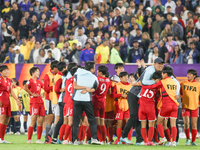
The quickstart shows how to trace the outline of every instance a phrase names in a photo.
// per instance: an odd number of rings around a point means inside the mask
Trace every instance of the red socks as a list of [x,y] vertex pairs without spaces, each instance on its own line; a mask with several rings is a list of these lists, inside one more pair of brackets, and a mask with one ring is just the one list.
[[43,129],[43,127],[41,126],[37,126],[37,140],[40,140],[41,138],[42,133]]
[[80,142],[82,135],[82,126],[79,126],[79,133],[78,138]]
[[117,140],[119,141],[122,133],[122,129],[121,128],[117,128],[117,134],[116,132],[117,136]]
[[185,133],[187,139],[190,139],[190,128],[186,129],[184,129]]
[[108,130],[108,134],[107,132],[108,136],[108,142],[112,142],[113,138],[113,127],[109,127]]
[[59,134],[59,140],[63,141],[61,140],[63,140],[63,136],[65,131],[66,126],[67,125],[63,124],[60,129]]
[[102,142],[102,137],[101,126],[99,125],[97,125],[97,136],[100,142]]
[[34,127],[29,126],[28,133],[28,140],[31,140],[34,128]]
[[176,141],[177,132],[177,128],[176,127],[172,127],[171,129],[172,135],[172,140],[173,142]]
[[128,134],[128,139],[131,141],[133,129],[131,127],[131,129]]
[[106,130],[106,126],[104,125],[105,126],[101,126],[102,134],[102,140],[105,141],[106,141],[106,137],[107,133]]
[[145,143],[147,143],[147,137],[146,128],[141,128],[141,134]]
[[82,125],[82,132],[81,136],[82,134],[81,141],[83,141],[85,140],[86,131],[87,129],[87,126]]
[[154,134],[154,127],[149,127],[148,134],[148,141],[151,142]]
[[90,125],[87,131],[87,141],[91,140],[91,136]]
[[4,139],[4,138],[6,131],[7,125],[4,125],[0,123],[0,137],[3,141]]
[[157,126],[159,134],[160,134],[161,138],[162,138],[166,137],[164,135],[164,130],[162,124],[158,124]]
[[156,143],[159,143],[158,132],[157,128],[154,128],[154,139]]
[[197,129],[192,129],[192,142],[195,142],[197,133]]
[[168,129],[164,130],[165,137],[166,137],[168,142],[171,142],[171,134],[169,128],[166,128]]
[[[71,129],[72,127],[68,125],[65,127],[65,133],[64,140],[67,140],[68,137]],[[60,136],[60,135],[59,134],[59,136]]]

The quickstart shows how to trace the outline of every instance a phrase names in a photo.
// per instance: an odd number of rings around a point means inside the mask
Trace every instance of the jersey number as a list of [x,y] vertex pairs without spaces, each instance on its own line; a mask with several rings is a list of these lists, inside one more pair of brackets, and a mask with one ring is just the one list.
[[104,83],[103,83],[100,88],[101,91],[103,91],[99,94],[103,94],[105,92],[106,88],[106,84]]
[[146,89],[146,90],[142,96],[144,97],[151,98],[154,96],[154,92],[148,89]]

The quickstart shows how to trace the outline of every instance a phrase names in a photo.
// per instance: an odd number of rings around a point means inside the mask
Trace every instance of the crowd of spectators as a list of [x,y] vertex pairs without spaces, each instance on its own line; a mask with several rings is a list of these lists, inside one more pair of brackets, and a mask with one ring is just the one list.
[[54,60],[69,62],[84,63],[88,61],[93,61],[106,64],[108,63],[115,64],[120,62],[125,63],[136,63],[137,59],[144,59],[145,63],[153,63],[157,57],[161,57],[166,63],[177,64],[191,64],[200,63],[200,44],[199,40],[200,30],[200,0],[109,0],[34,0],[0,0],[0,43],[1,47],[0,52],[0,63],[50,63]]

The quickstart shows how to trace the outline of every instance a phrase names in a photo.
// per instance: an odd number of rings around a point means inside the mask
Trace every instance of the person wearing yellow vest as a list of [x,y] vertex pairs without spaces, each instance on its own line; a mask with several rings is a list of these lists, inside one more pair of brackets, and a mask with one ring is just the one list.
[[167,65],[167,66],[164,67],[162,71],[162,76],[163,80],[160,81],[153,85],[145,86],[143,86],[144,88],[149,89],[160,89],[161,87],[162,93],[162,105],[158,116],[157,125],[158,131],[161,137],[159,144],[163,144],[163,143],[167,142],[167,140],[164,134],[164,130],[162,125],[165,118],[170,118],[171,128],[172,139],[172,143],[171,146],[176,146],[176,138],[177,134],[176,121],[178,112],[178,108],[179,104],[177,100],[179,97],[180,96],[176,95],[177,90],[180,90],[177,88],[181,85],[177,85],[180,83],[177,83],[170,77],[173,76],[173,69],[172,67]]
[[[14,133],[17,135],[20,135],[20,115],[19,111],[20,111],[18,106],[14,98],[10,95],[11,111],[11,117],[14,118],[14,122],[13,123],[15,124],[11,124],[14,126],[13,130],[14,128],[13,132],[11,129],[11,134]],[[12,83],[12,87],[13,91],[18,98],[20,90],[19,84],[16,78],[12,78],[11,81]]]
[[[28,115],[30,115],[30,98],[28,93],[23,89],[22,88],[19,94],[19,96],[22,106],[22,110],[24,117],[24,122],[23,124],[25,135],[29,134],[28,133],[27,127]],[[23,87],[27,82],[28,80],[24,80],[23,83]]]
[[[117,136],[117,140],[118,144],[121,144],[120,139],[122,132],[123,120],[125,120],[127,122],[130,117],[129,107],[128,105],[127,96],[132,86],[129,82],[128,84],[128,73],[124,71],[119,74],[119,76],[121,81],[117,83],[116,84],[113,88],[112,91],[112,97],[115,98],[116,101],[118,101],[118,105],[116,107],[116,118],[115,118],[117,121],[117,130],[116,132]],[[131,140],[132,135],[132,131],[131,129],[128,136],[129,140]]]
[[52,110],[55,117],[54,119],[54,123],[51,128],[52,129],[48,132],[51,132],[52,130],[53,136],[52,143],[56,144],[57,140],[57,137],[59,133],[59,130],[63,123],[64,118],[63,117],[63,112],[64,104],[60,103],[58,103],[59,95],[60,97],[61,92],[64,92],[65,90],[65,88],[62,89],[61,86],[62,88],[62,76],[63,76],[62,72],[66,70],[66,63],[64,62],[59,62],[57,66],[58,70],[58,73],[55,75],[53,87],[53,99],[52,104],[53,108]]
[[53,90],[54,78],[55,76],[58,72],[57,64],[60,63],[56,60],[52,62],[51,61],[50,68],[51,69],[44,77],[44,82],[45,98],[46,99],[45,102],[47,110],[47,115],[45,116],[46,128],[46,132],[45,143],[47,143],[51,142],[51,139],[48,138],[48,134],[52,135],[52,133],[49,133],[52,124],[54,119],[54,115],[52,111],[52,107],[53,95],[54,91]]
[[[195,79],[195,78],[197,75],[197,71],[194,69],[189,69],[187,72],[187,76],[188,80],[182,82],[181,84],[181,88],[182,106],[182,115],[184,123],[184,129],[186,136],[187,139],[185,145],[187,146],[191,144],[197,146],[197,144],[195,143],[197,132],[197,120],[199,116],[199,105],[200,87],[200,83],[198,83]],[[190,118],[191,116],[192,136],[192,141],[190,141]]]

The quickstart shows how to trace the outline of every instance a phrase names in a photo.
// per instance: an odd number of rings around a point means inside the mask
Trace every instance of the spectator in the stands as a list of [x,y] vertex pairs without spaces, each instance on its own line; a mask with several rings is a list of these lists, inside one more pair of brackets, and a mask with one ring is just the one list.
[[181,0],[177,0],[176,3],[177,5],[175,10],[175,14],[182,15],[184,11],[184,6],[180,4],[182,4],[182,1]]
[[170,6],[171,8],[172,13],[175,13],[176,3],[175,2],[171,0],[167,0],[167,3],[165,5],[165,12],[163,13],[167,13],[167,6]]
[[180,48],[179,49],[179,45],[177,45],[174,47],[174,51],[171,57],[170,58],[170,64],[183,64],[183,59],[184,61],[183,56],[183,55]]
[[148,63],[154,63],[154,61],[157,57],[158,59],[159,54],[159,51],[158,46],[154,46],[153,51],[149,53],[148,58]]
[[59,38],[59,43],[57,44],[57,48],[61,50],[61,52],[64,46],[64,35],[60,35]]
[[95,56],[94,50],[90,48],[90,43],[88,42],[85,43],[85,47],[86,48],[82,49],[81,53],[80,58],[81,63],[84,64],[88,61],[94,61],[94,54]]
[[50,49],[48,50],[51,50],[54,58],[56,59],[54,60],[60,61],[61,55],[61,51],[59,49],[55,47],[55,43],[56,42],[52,41],[50,43]]
[[28,11],[30,6],[31,6],[31,2],[28,0],[24,0],[20,2],[19,5],[22,9],[23,13],[25,11]]
[[47,58],[45,54],[45,50],[44,49],[40,49],[39,54],[36,58],[34,63],[38,64],[42,64],[45,63],[46,58]]
[[52,12],[54,16],[54,21],[56,21],[60,27],[62,24],[62,20],[59,16],[58,11],[56,7],[53,7],[52,10]]
[[162,30],[161,27],[161,23],[164,21],[161,19],[161,15],[160,14],[156,14],[155,18],[157,19],[153,22],[152,27],[152,35],[154,35],[154,33],[158,32],[160,34]]
[[126,61],[128,54],[128,49],[129,49],[127,45],[125,43],[125,39],[122,37],[121,36],[119,40],[120,52],[119,50],[120,56],[123,62],[127,62]]
[[18,29],[17,36],[18,37],[17,40],[18,38],[20,45],[22,42],[21,41],[24,36],[27,40],[28,38],[31,34],[32,29],[31,28],[31,27],[26,24],[26,22],[25,18],[22,18],[21,23],[21,24]]
[[179,24],[178,23],[178,18],[177,17],[173,17],[172,20],[172,31],[173,37],[174,39],[176,34],[179,35],[179,36],[182,40],[184,35],[183,27]]
[[60,34],[64,35],[69,34],[71,32],[72,26],[70,22],[68,17],[65,17],[61,26],[59,29],[59,35],[62,35]]
[[31,19],[33,15],[39,16],[37,15],[39,14],[34,11],[34,6],[32,5],[30,5],[29,8],[30,17]]
[[88,37],[84,34],[83,33],[83,29],[80,27],[78,30],[78,34],[74,36],[74,40],[76,40],[77,39],[79,43],[80,41],[82,45],[85,45],[87,38]]
[[41,1],[42,0],[35,0],[35,4],[34,11],[38,13],[39,14],[40,14],[40,10],[44,8],[43,7]]
[[161,29],[163,30],[167,24],[171,25],[172,23],[172,16],[169,12],[167,15],[167,19],[163,21],[161,25]]
[[18,28],[20,23],[23,16],[22,12],[18,7],[18,5],[15,1],[12,5],[13,9],[11,10],[12,20],[12,26],[16,33],[18,30]]
[[28,61],[30,57],[31,50],[35,47],[35,36],[31,35],[31,37],[30,35],[26,44],[27,49],[26,54],[27,55],[24,55],[25,62],[26,61]]
[[[42,14],[45,14],[48,20],[50,17],[50,15],[53,13],[49,10],[48,9],[48,8],[45,4],[43,7],[43,11],[40,13],[39,18],[42,19]],[[44,19],[43,18],[43,20],[44,20]]]
[[15,47],[12,45],[9,46],[9,51],[6,56],[7,57],[8,56],[9,58],[10,59],[5,62],[7,63],[11,63],[12,57],[14,52],[13,48]]
[[143,22],[146,23],[149,17],[150,19],[151,17],[152,21],[155,21],[154,14],[153,16],[152,8],[151,7],[147,7],[146,10],[146,14],[143,19]]
[[73,47],[73,51],[70,53],[69,58],[69,62],[74,62],[78,64],[82,63],[81,62],[80,59],[82,48],[82,43],[80,42],[77,43],[77,47],[76,49],[76,45],[74,42]]
[[132,13],[130,5],[128,8],[127,6],[126,12],[127,13],[123,15],[123,21],[129,21],[127,22],[131,23],[131,18],[135,15],[133,14]]
[[39,24],[38,19],[37,21],[37,17],[38,16],[34,15],[33,14],[32,19],[29,24],[30,28],[31,26],[32,31],[32,35],[36,36],[36,31]]
[[142,33],[140,29],[138,29],[140,28],[136,29],[136,35],[133,39],[133,40],[137,40],[139,44],[140,47],[142,44]]
[[15,46],[13,49],[14,52],[11,60],[11,63],[19,64],[23,64],[24,62],[24,58],[23,54],[20,53],[20,47],[19,46]]
[[10,5],[10,0],[4,0],[4,4],[5,5],[1,4],[0,11],[1,16],[3,17],[4,15],[5,14],[9,12],[11,8]]
[[118,43],[115,43],[115,45],[111,50],[110,59],[110,63],[113,64],[119,63],[123,63],[122,59],[121,58],[119,53],[120,49],[120,47]]
[[40,42],[41,42],[43,38],[46,38],[46,32],[44,30],[45,25],[45,21],[44,20],[40,20],[40,24],[39,25],[36,29],[36,35],[37,33],[36,40]]
[[50,63],[55,60],[52,56],[52,51],[50,50],[49,49],[47,53],[48,57],[45,61],[45,63]]
[[123,36],[125,40],[126,45],[130,47],[132,47],[132,44],[134,40],[134,38],[129,32],[129,30],[125,30],[124,28],[123,32]]
[[31,50],[30,57],[28,62],[31,63],[36,63],[36,59],[40,54],[39,55],[40,47],[40,42],[38,41],[35,42],[35,47]]
[[4,42],[8,44],[11,44],[14,39],[15,39],[15,35],[16,35],[15,31],[12,27],[7,25],[5,22],[2,22],[1,25],[2,34],[4,39]]
[[129,51],[128,58],[128,62],[131,63],[136,63],[136,62],[139,58],[140,60],[144,58],[144,53],[143,49],[139,47],[139,43],[138,40],[134,40],[133,45],[133,49],[132,47]]
[[29,24],[32,20],[30,17],[30,15],[28,11],[26,11],[25,10],[24,15],[26,22],[26,24],[29,25]]
[[159,43],[159,48],[160,46],[159,52],[159,56],[157,56],[163,59],[166,64],[168,60],[168,50],[165,46],[165,43],[162,39]]
[[57,41],[57,34],[58,22],[54,21],[54,17],[53,13],[50,17],[50,21],[48,21],[48,23],[44,29],[44,30],[46,33],[46,37],[48,42],[51,43],[49,42],[54,41],[55,44]]
[[190,49],[187,50],[186,54],[187,64],[196,64],[199,56],[199,51],[197,50],[194,42],[191,42],[190,45]]

